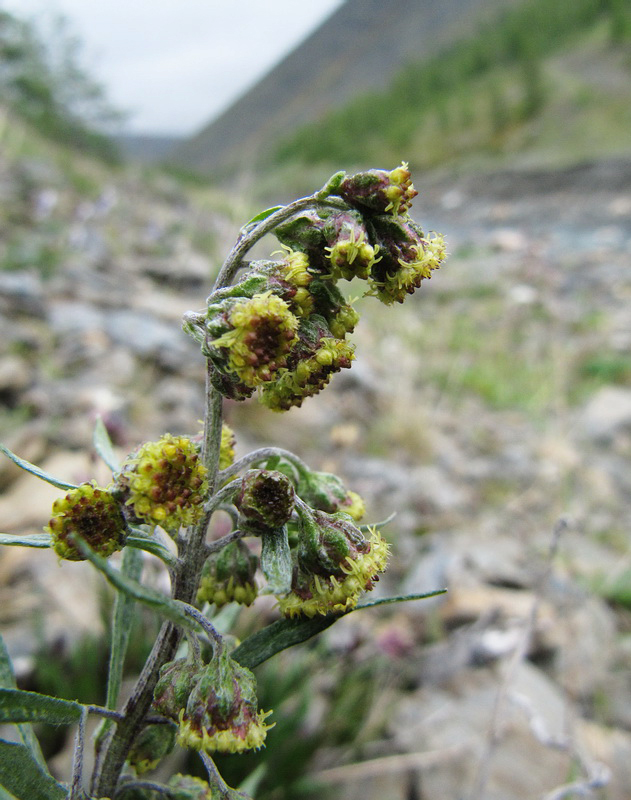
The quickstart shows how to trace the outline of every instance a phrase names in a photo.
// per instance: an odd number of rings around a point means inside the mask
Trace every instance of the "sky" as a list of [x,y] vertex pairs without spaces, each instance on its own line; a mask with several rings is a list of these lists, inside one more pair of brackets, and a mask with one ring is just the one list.
[[110,104],[128,114],[124,129],[129,132],[174,135],[189,135],[197,131],[229,105],[342,4],[343,0],[0,0],[0,8],[24,18],[46,19],[46,15],[61,14],[67,19],[70,31],[82,40],[81,63],[89,74],[105,87]]

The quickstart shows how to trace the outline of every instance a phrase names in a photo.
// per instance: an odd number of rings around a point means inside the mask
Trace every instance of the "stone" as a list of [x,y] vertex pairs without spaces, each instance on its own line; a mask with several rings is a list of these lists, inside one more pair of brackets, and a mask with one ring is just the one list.
[[594,395],[584,409],[579,422],[585,435],[588,439],[604,444],[609,443],[622,431],[631,428],[631,390],[613,386],[605,386]]

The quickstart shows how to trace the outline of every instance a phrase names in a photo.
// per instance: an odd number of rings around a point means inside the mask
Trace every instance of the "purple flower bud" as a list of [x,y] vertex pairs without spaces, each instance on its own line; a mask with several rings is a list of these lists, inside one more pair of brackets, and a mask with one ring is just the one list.
[[345,178],[340,187],[338,194],[350,204],[362,210],[368,210],[378,213],[390,213],[394,215],[405,214],[410,207],[413,199],[418,193],[410,181],[411,174],[405,162],[392,171],[380,170],[369,170]]

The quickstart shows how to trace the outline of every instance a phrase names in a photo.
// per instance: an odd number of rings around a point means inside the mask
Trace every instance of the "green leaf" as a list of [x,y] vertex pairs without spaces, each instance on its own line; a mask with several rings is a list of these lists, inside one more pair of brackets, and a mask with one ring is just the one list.
[[0,739],[0,784],[18,800],[65,800],[68,795],[67,790],[60,784],[47,772],[43,770],[25,745],[6,741]]
[[112,471],[114,473],[120,472],[120,463],[114,452],[112,443],[107,429],[100,416],[96,420],[93,436],[93,442],[96,452]]
[[73,489],[78,487],[74,484],[68,483],[48,474],[40,468],[21,458],[8,449],[8,448],[0,442],[0,451],[12,460],[17,466],[26,471],[60,489]]
[[126,545],[132,548],[146,551],[159,558],[168,566],[174,568],[177,563],[177,558],[168,547],[159,540],[156,535],[147,533],[139,527],[129,526],[132,533],[126,538]]
[[[106,708],[114,710],[117,704],[122,681],[124,661],[135,614],[135,600],[124,593],[118,592],[114,607],[112,625],[112,641],[110,655],[107,692]],[[138,582],[141,576],[143,565],[142,554],[137,550],[126,548],[123,554],[121,569],[121,574],[130,580]]]
[[287,527],[284,526],[274,531],[265,533],[262,537],[262,545],[260,562],[263,573],[267,581],[265,593],[274,594],[285,594],[291,590],[292,572],[293,568],[288,538]]
[[445,588],[426,593],[411,594],[400,596],[381,598],[358,604],[352,611],[368,608],[373,608],[378,606],[392,604],[402,602],[406,602],[424,599],[427,599],[445,594],[448,590]]
[[243,226],[243,229],[246,229],[266,219],[270,216],[283,208],[283,206],[275,206],[264,210],[259,213]]
[[26,535],[17,535],[0,533],[0,545],[29,547],[34,548],[48,548],[52,546],[52,537],[50,534],[42,533]]
[[80,549],[82,553],[106,578],[116,589],[152,608],[174,623],[190,629],[195,630],[201,627],[188,613],[189,606],[181,601],[172,599],[155,590],[125,576],[118,570],[112,567],[107,560],[98,555],[89,547],[85,541],[75,537],[74,544]]
[[329,627],[342,617],[359,610],[393,603],[430,598],[445,593],[447,589],[440,589],[429,593],[415,594],[385,598],[381,598],[358,605],[353,609],[340,614],[332,614],[310,618],[302,617],[278,620],[247,638],[233,652],[230,656],[247,668],[252,669],[283,650],[301,643],[318,634]]
[[0,693],[0,721],[12,723],[31,722],[43,722],[54,725],[74,724],[80,719],[83,707],[78,703],[32,692],[11,688],[1,688]]
[[[16,689],[16,684],[15,677],[10,657],[1,634],[0,637],[0,689]],[[45,762],[37,739],[30,724],[23,723],[17,725],[20,736],[25,746],[27,746],[33,756],[39,764],[45,767]]]
[[231,653],[231,657],[247,668],[252,669],[283,650],[301,643],[318,634],[329,627],[343,615],[332,614],[324,616],[317,616],[311,619],[302,617],[291,619],[280,619],[247,638]]

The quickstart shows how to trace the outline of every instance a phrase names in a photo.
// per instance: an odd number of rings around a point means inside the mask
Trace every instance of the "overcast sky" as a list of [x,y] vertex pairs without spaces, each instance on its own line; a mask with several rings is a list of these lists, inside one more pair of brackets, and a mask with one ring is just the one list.
[[0,7],[25,18],[60,12],[69,20],[70,28],[83,41],[82,62],[92,76],[104,85],[111,103],[116,107],[130,112],[126,129],[134,132],[190,135],[217,115],[298,43],[335,9],[342,4],[343,0],[0,0]]

